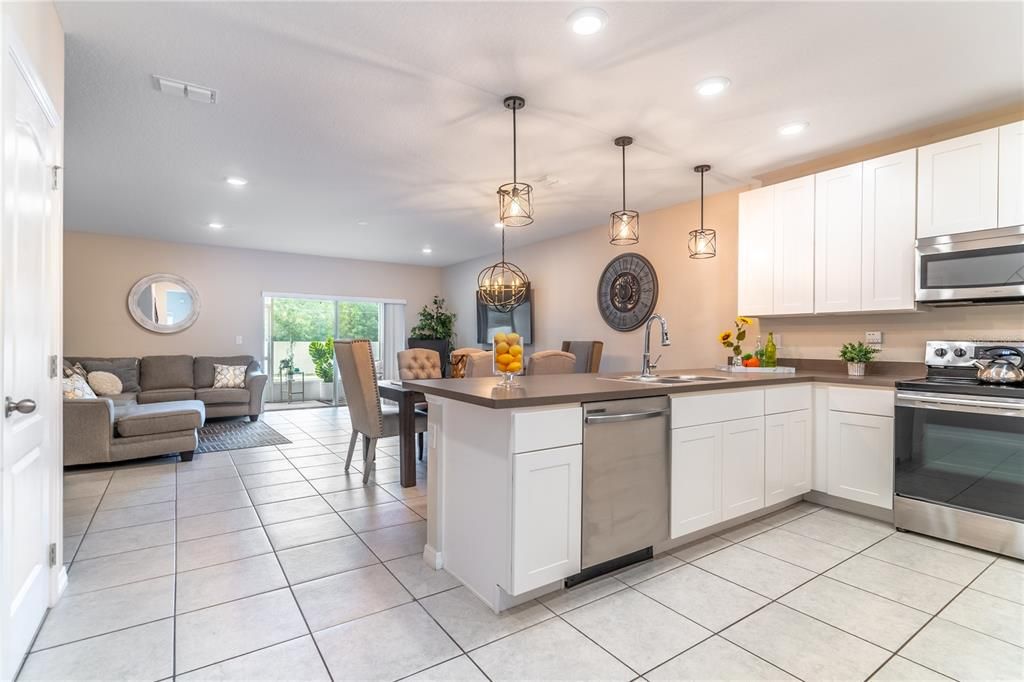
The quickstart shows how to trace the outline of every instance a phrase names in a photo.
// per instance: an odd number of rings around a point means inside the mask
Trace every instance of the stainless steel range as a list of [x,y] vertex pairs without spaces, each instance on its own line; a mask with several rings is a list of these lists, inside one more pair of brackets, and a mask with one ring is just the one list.
[[1024,351],[1023,341],[928,341],[926,348],[927,377],[896,383],[894,513],[897,527],[1024,559],[1024,383],[989,384],[979,380],[979,368],[1001,359],[1020,365],[1024,362],[1016,353]]

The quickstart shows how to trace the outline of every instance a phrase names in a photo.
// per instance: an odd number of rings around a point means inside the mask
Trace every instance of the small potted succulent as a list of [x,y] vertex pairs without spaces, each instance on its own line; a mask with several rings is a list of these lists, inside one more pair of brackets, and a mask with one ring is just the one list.
[[848,372],[849,376],[864,376],[867,363],[871,362],[880,351],[876,348],[864,344],[858,341],[844,344],[841,348],[839,358],[847,362]]

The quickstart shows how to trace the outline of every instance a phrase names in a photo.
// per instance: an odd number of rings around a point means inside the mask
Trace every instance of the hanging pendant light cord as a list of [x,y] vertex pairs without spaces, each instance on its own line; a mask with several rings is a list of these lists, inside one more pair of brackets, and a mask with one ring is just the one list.
[[512,108],[513,120],[513,184],[517,184],[517,139],[516,116],[516,109]]
[[626,209],[626,185],[625,162],[625,146],[622,146],[622,210],[625,211]]
[[501,231],[501,261],[505,263],[505,228],[506,227],[502,226]]
[[703,223],[704,219],[704,171],[702,171],[700,175],[701,179],[701,190],[700,213],[700,232],[703,233],[704,231],[704,227]]

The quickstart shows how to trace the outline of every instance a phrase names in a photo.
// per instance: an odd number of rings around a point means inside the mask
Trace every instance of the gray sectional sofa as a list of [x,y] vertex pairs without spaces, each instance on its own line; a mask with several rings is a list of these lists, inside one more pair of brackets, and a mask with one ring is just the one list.
[[[118,374],[125,385],[125,393],[93,399],[64,400],[64,465],[69,465],[115,461],[180,452],[184,461],[190,460],[198,442],[197,429],[203,425],[207,417],[247,416],[255,422],[263,411],[266,376],[252,356],[221,357],[177,355],[134,358],[65,357],[65,365],[82,364],[86,370],[100,369]],[[214,364],[247,366],[244,388],[214,388]]]

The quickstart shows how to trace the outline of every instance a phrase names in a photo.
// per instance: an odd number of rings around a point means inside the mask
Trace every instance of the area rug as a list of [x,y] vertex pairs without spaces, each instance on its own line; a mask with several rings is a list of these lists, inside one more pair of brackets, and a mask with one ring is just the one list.
[[211,452],[275,445],[287,444],[291,441],[262,421],[250,422],[247,417],[243,420],[227,420],[208,423],[199,430],[199,444],[195,451],[197,454]]

